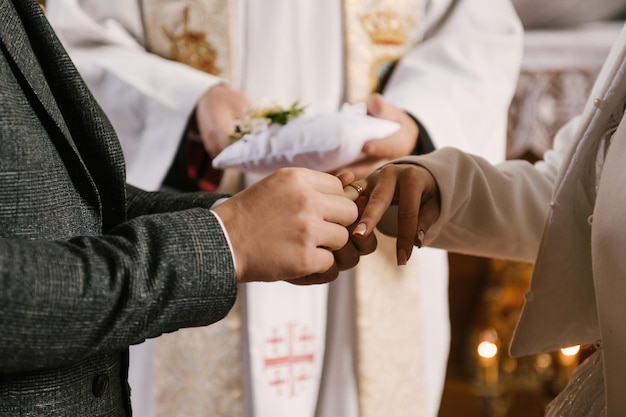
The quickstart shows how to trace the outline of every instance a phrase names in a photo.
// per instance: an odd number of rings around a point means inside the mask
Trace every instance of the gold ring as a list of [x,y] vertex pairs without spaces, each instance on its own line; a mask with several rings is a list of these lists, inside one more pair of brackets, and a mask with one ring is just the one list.
[[355,182],[353,182],[347,185],[351,187],[358,193],[359,196],[363,195],[362,194],[364,189],[363,188],[361,185]]

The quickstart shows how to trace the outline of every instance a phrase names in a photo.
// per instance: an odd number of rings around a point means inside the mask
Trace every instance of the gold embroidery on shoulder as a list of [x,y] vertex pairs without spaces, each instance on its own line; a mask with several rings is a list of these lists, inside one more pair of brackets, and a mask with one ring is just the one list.
[[182,10],[182,27],[172,30],[168,29],[166,26],[162,26],[162,30],[171,43],[171,54],[170,58],[177,61],[214,75],[220,75],[222,70],[216,65],[217,55],[217,51],[207,39],[207,32],[196,31],[189,29],[189,5]]
[[235,0],[142,0],[142,11],[147,45],[150,51],[163,57],[183,63],[197,69],[220,77],[235,82],[236,69],[233,60],[235,43],[233,38],[235,31],[236,11]]

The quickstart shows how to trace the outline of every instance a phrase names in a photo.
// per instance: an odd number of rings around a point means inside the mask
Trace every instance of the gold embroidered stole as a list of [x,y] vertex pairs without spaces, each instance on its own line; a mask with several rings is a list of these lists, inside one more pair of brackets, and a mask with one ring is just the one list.
[[232,30],[236,30],[236,12],[237,0],[142,0],[141,4],[147,44],[150,51],[166,58],[186,64],[197,69],[220,77],[235,83],[236,70],[234,56],[234,34]]
[[424,0],[344,0],[344,21],[346,40],[346,96],[348,101],[352,103],[366,100],[371,93],[378,90],[399,58],[418,42],[421,31],[421,25],[424,8]]
[[[415,261],[404,267],[397,267],[395,257],[395,239],[378,234],[378,247],[375,253],[362,258],[356,270],[356,288],[357,364],[360,417],[378,417],[382,415],[405,416],[424,415],[426,411],[423,374],[424,360],[419,348],[422,344],[421,309],[421,297]],[[380,90],[397,61],[419,41],[425,0],[345,0],[346,66],[346,99],[351,103],[364,101],[372,92]]]
[[[422,314],[422,298],[426,296],[420,284],[417,253],[406,266],[398,267],[396,261],[396,239],[376,232],[378,241],[376,252],[362,258],[356,269],[356,281],[357,371],[360,417],[378,417],[386,415],[397,417],[411,417],[417,415],[426,415],[426,402],[425,389],[428,383],[424,377],[425,362],[430,359],[423,356],[422,347],[428,341],[423,338],[422,321],[429,319]],[[438,275],[431,279],[442,279]]]
[[[424,403],[422,370],[424,364],[418,348],[423,343],[421,333],[420,292],[415,267],[398,268],[395,264],[395,240],[379,235],[379,247],[376,253],[363,258],[357,269],[357,360],[361,417],[377,417],[381,415],[410,416],[423,413]],[[241,308],[238,303],[225,320],[207,328],[193,329],[158,339],[156,351],[157,373],[157,415],[172,415],[184,413],[187,417],[215,415],[243,416],[243,389]],[[152,52],[231,81],[236,85],[237,66],[234,48],[237,0],[142,0],[146,40]],[[349,102],[363,101],[374,91],[378,90],[397,60],[419,41],[426,0],[344,0],[344,19],[346,62],[346,97]]]
[[[237,32],[236,21],[237,0],[142,0],[142,9],[147,43],[150,50],[159,55],[185,64],[236,83],[236,67],[233,35]],[[399,58],[419,41],[425,0],[344,0],[344,17],[346,61],[346,94],[349,102],[364,101],[371,92],[378,90]]]

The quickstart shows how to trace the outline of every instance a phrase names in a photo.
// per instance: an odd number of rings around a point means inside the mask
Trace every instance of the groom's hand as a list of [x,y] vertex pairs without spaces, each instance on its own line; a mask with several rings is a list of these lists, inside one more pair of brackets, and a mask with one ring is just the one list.
[[354,253],[362,249],[348,245],[350,233],[348,229],[357,219],[358,212],[356,203],[345,197],[341,180],[332,175],[301,168],[286,168],[278,171],[232,197],[214,210],[221,218],[232,244],[239,282],[285,280],[306,284],[311,283],[328,282],[336,278],[339,271],[354,262]]

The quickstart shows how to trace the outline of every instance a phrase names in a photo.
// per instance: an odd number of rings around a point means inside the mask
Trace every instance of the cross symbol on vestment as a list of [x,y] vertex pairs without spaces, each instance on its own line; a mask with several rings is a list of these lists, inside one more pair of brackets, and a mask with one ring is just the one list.
[[[267,369],[274,371],[272,378],[269,383],[276,388],[279,394],[282,394],[282,388],[285,387],[288,392],[287,396],[294,397],[297,395],[296,388],[299,383],[303,383],[311,378],[306,368],[303,368],[299,365],[312,365],[315,357],[313,353],[310,353],[310,346],[308,346],[313,339],[313,335],[305,329],[298,334],[295,329],[296,325],[292,323],[287,325],[287,334],[283,337],[279,336],[275,328],[271,337],[266,341],[274,352],[273,356],[264,358],[264,364]],[[302,347],[308,347],[307,351]]]

